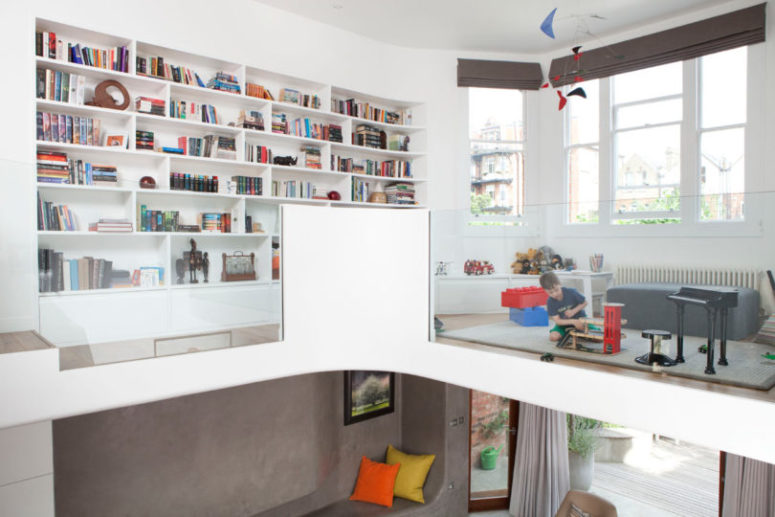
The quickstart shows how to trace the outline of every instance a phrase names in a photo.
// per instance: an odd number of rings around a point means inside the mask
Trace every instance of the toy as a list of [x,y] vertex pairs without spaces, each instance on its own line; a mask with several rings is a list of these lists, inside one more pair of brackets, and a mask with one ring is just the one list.
[[544,326],[548,325],[548,315],[544,306],[548,298],[548,294],[542,288],[535,286],[515,288],[507,289],[501,293],[501,306],[510,308],[510,320],[523,326]]
[[522,274],[539,275],[542,271],[542,264],[547,270],[551,268],[547,265],[544,253],[540,249],[538,250],[530,248],[527,253],[516,252],[516,260],[511,265],[512,273],[517,274]]
[[464,265],[464,273],[467,275],[475,275],[494,274],[494,268],[489,261],[467,260]]
[[651,345],[650,352],[636,358],[635,361],[640,364],[651,365],[656,364],[662,366],[675,366],[678,362],[663,354],[661,349],[662,341],[666,339],[671,339],[670,332],[659,330],[642,330],[642,337],[650,339]]
[[292,166],[297,164],[297,157],[288,155],[290,156],[275,156],[273,159],[273,163],[277,165]]
[[[627,336],[621,332],[621,326],[627,323],[627,320],[621,319],[621,308],[623,304],[607,303],[605,309],[604,319],[596,318],[583,318],[584,330],[569,329],[558,343],[557,347],[604,354],[613,354],[621,352],[620,339]],[[588,347],[581,344],[580,340],[585,340],[604,344],[602,349]],[[596,325],[602,325],[604,328],[602,334]]]
[[550,353],[546,352],[548,353],[544,353],[540,358],[541,361],[548,362],[553,362],[554,360],[554,355]]
[[766,359],[773,360],[775,360],[775,354],[769,353],[764,353],[766,354],[762,354],[762,357]]

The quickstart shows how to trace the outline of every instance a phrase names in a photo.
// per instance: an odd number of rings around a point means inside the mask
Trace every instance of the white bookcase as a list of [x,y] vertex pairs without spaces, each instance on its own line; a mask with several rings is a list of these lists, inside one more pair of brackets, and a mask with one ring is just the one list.
[[[66,260],[88,256],[112,260],[114,269],[134,270],[146,265],[164,267],[164,284],[157,287],[72,290],[39,293],[40,331],[60,346],[194,332],[281,321],[280,282],[272,279],[272,242],[279,243],[280,226],[278,205],[282,203],[305,203],[329,206],[422,207],[427,200],[424,105],[379,97],[272,72],[244,64],[187,53],[128,38],[99,33],[38,18],[35,31],[56,33],[66,51],[68,42],[105,49],[125,45],[129,52],[127,73],[68,62],[67,55],[55,58],[35,56],[36,68],[83,75],[88,102],[97,84],[110,78],[118,81],[130,92],[130,107],[123,111],[36,98],[36,111],[99,119],[102,133],[122,133],[128,135],[126,148],[83,145],[37,140],[37,149],[67,153],[68,159],[117,167],[119,181],[115,186],[101,186],[37,183],[40,200],[66,206],[75,215],[76,231],[38,231],[38,247],[62,251]],[[138,225],[141,204],[150,210],[179,211],[181,224],[197,224],[197,215],[204,212],[230,213],[232,233],[144,232]],[[155,147],[177,147],[178,137],[226,136],[236,139],[236,160],[161,153],[135,149],[136,131],[153,131]],[[238,77],[241,93],[228,93],[136,73],[136,57],[163,57],[165,63],[194,70],[205,83],[219,71]],[[388,177],[331,171],[331,155],[357,159],[410,161],[412,177]],[[412,110],[412,125],[387,124],[332,112],[331,98],[358,100],[391,111]],[[272,114],[284,113],[289,121],[308,118],[310,123],[341,125],[343,143],[272,132]],[[365,182],[370,193],[396,181],[414,185],[416,205],[376,204],[352,200],[353,182]],[[209,282],[189,283],[176,284],[175,263],[189,248],[192,237],[210,259]],[[388,133],[410,137],[410,152],[374,149],[350,144],[354,130],[363,123]],[[238,252],[255,253],[257,281],[221,282],[221,254]],[[246,83],[261,84],[277,98],[280,88],[290,88],[320,97],[320,109],[246,96]],[[170,101],[214,105],[220,125],[170,117]],[[219,192],[196,192],[170,189],[170,175],[175,172],[219,177]],[[270,147],[273,156],[298,155],[299,161],[294,167],[246,161],[246,145]],[[320,196],[335,190],[342,196],[338,201],[285,196],[284,182],[310,182]],[[233,175],[262,178],[262,195],[230,194],[225,184]],[[88,232],[88,225],[102,218],[127,219],[135,225],[131,233]],[[141,96],[162,99],[166,103],[164,116],[135,112],[134,99]],[[261,112],[265,130],[235,128],[241,110]],[[304,168],[301,149],[309,145],[320,149],[322,169]],[[262,225],[263,233],[246,233],[245,216]],[[157,187],[152,190],[139,188],[140,177],[153,176]],[[271,195],[276,181],[280,195]]]

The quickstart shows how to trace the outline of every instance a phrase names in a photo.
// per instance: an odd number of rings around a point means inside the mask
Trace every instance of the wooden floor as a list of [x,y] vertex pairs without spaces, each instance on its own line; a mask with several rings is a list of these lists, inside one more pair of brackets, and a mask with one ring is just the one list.
[[[595,463],[595,475],[591,491],[612,502],[616,506],[620,516],[679,517],[718,517],[719,475],[719,452],[684,443],[676,443],[664,438],[653,442],[647,454],[630,456],[622,463]],[[652,441],[649,434],[645,440]]]
[[[767,391],[724,385],[693,379],[662,375],[658,376],[648,372],[607,365],[578,361],[566,358],[556,357],[554,362],[592,370],[602,371],[659,382],[680,385],[708,391],[742,397],[775,402],[775,387]],[[487,314],[453,315],[438,315],[444,324],[444,330],[453,330],[500,322],[509,316],[504,313],[489,313]],[[491,351],[498,350],[505,354],[540,360],[540,354],[514,350],[496,346],[467,342],[446,338],[443,331],[437,334],[437,342],[464,347]]]

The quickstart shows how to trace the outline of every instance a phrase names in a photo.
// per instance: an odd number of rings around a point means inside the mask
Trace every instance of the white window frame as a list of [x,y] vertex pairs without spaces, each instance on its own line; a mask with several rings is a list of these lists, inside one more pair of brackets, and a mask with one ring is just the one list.
[[[538,222],[540,218],[536,207],[531,207],[530,194],[532,181],[530,180],[532,165],[530,159],[533,154],[528,149],[531,134],[535,133],[532,125],[538,118],[538,114],[533,111],[538,108],[535,96],[537,92],[522,90],[522,106],[524,133],[524,139],[515,141],[499,140],[499,143],[516,145],[523,156],[525,166],[523,182],[524,196],[523,212],[522,216],[476,215],[471,214],[471,144],[477,142],[492,143],[494,140],[470,140],[470,129],[468,125],[468,112],[470,108],[470,88],[465,88],[465,126],[466,152],[467,165],[464,169],[466,175],[464,180],[465,190],[463,223],[464,227],[463,235],[474,237],[486,237],[503,235],[510,236],[534,236],[539,233]],[[481,222],[512,223],[512,224],[477,225]]]
[[[766,55],[764,44],[747,46],[747,115],[745,124],[735,124],[734,127],[745,127],[745,219],[729,221],[704,221],[700,220],[699,189],[701,159],[699,145],[701,133],[699,118],[699,97],[701,90],[699,71],[700,63],[698,58],[683,62],[683,121],[681,125],[681,191],[680,222],[675,224],[651,224],[617,225],[612,215],[615,200],[613,110],[611,78],[600,79],[599,126],[599,223],[572,223],[568,221],[567,208],[562,211],[558,237],[685,237],[758,237],[763,235],[764,219],[766,213],[765,152],[766,145],[763,134],[766,115],[761,107],[765,97],[765,69],[763,65]],[[568,193],[569,177],[565,131],[568,118],[563,118],[564,179],[565,201],[569,204]],[[633,214],[632,218],[650,218],[650,213],[638,212]],[[655,217],[665,217],[661,211]]]

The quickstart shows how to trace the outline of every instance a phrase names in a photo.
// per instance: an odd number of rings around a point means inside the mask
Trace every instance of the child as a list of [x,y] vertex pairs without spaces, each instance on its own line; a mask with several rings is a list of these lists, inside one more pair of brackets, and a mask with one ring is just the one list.
[[547,312],[556,325],[550,329],[550,341],[559,341],[565,334],[567,327],[574,327],[579,330],[584,330],[583,318],[587,317],[584,309],[587,303],[583,295],[577,290],[573,288],[562,287],[559,279],[554,272],[548,272],[541,275],[539,280],[541,286],[549,296],[547,303]]

